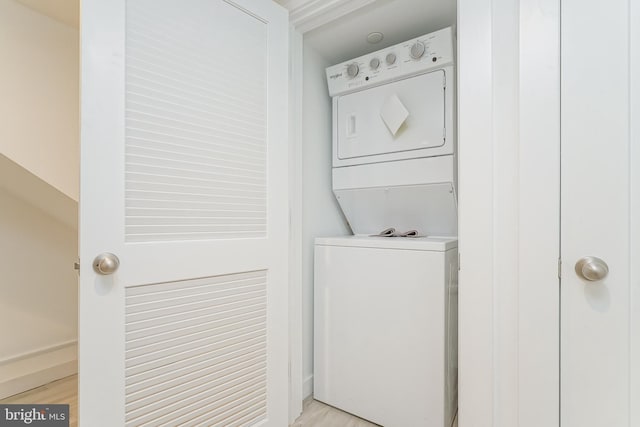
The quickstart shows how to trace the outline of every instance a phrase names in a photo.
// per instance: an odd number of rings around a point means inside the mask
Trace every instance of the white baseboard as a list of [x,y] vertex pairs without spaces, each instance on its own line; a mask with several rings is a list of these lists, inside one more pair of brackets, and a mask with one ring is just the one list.
[[15,395],[77,373],[77,341],[71,341],[17,356],[0,362],[0,399]]
[[313,374],[307,376],[304,381],[303,384],[303,400],[308,398],[312,396],[313,394]]

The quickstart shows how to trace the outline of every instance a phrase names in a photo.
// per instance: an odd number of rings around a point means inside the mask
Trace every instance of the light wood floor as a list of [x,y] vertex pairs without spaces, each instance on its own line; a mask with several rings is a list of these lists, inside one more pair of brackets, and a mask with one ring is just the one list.
[[304,401],[303,412],[300,416],[290,427],[377,427],[377,425],[312,399],[308,399]]
[[0,401],[0,403],[7,404],[70,404],[70,427],[77,427],[77,412],[78,408],[77,389],[78,385],[77,380],[77,374],[25,392],[5,399]]
[[[70,427],[77,427],[77,375],[74,375],[0,401],[0,403],[11,404],[38,404],[42,403],[53,404],[70,404]],[[303,413],[290,427],[375,427],[378,426],[369,422],[312,399],[308,399],[304,402]],[[455,421],[453,427],[458,427]]]
[[[303,412],[300,416],[290,427],[378,427],[378,425],[357,417],[312,399],[308,399],[304,401]],[[457,417],[452,427],[458,427]]]

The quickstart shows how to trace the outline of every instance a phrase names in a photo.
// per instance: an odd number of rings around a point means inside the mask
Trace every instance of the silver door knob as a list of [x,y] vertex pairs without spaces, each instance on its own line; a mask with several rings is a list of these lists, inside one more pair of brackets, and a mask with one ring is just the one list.
[[93,264],[93,268],[95,272],[101,275],[109,275],[114,273],[118,269],[120,262],[118,258],[115,254],[109,253],[103,253],[95,257]]
[[577,261],[575,266],[575,270],[578,276],[589,281],[596,281],[601,280],[606,277],[609,271],[608,265],[602,259],[592,256],[586,256]]

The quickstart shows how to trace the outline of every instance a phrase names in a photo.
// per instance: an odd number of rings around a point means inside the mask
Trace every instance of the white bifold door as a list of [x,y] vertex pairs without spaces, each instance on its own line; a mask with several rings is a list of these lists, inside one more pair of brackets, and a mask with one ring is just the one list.
[[640,427],[640,0],[585,1],[562,0],[561,44],[562,204],[561,356],[561,427]]
[[287,171],[288,23],[287,13],[271,1],[227,0],[83,0],[81,21],[82,131],[80,226],[80,425],[91,427],[144,426],[285,426],[287,422],[288,321],[287,316],[288,179]]

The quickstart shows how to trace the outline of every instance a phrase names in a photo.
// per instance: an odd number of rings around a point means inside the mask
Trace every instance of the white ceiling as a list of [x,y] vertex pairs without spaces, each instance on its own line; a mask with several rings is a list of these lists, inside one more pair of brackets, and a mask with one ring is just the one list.
[[377,0],[274,0],[289,10],[289,19],[299,33],[305,33],[321,26],[338,18],[376,1]]
[[[315,49],[333,65],[361,55],[369,53],[442,28],[456,24],[456,0],[375,0],[374,2],[320,27],[305,33],[305,44]],[[371,44],[366,41],[366,37],[369,33],[376,31],[384,33],[383,41],[376,44]]]
[[77,28],[79,27],[79,0],[15,0],[33,10],[48,16],[67,25]]

